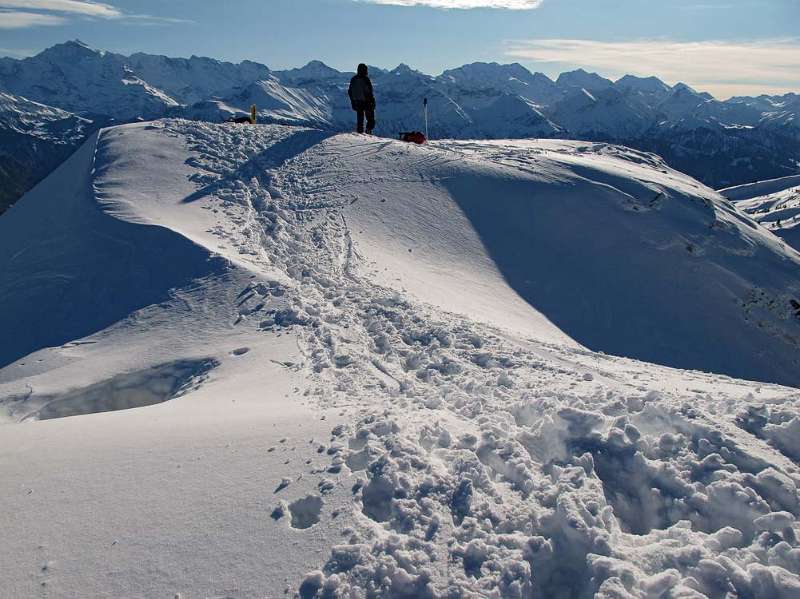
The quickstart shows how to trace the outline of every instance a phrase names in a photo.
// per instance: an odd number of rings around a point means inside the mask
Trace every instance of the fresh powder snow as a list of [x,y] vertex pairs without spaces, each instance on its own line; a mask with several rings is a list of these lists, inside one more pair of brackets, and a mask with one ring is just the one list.
[[609,144],[566,141],[441,141],[421,146],[386,139],[282,125],[237,126],[173,119],[104,128],[0,218],[0,494],[0,595],[11,597],[727,597],[800,597],[800,411],[800,254],[717,193],[648,154]]

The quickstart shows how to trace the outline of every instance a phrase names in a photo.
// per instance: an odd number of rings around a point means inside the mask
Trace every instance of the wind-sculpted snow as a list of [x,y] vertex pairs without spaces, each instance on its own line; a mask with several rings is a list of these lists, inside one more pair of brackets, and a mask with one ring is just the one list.
[[[798,255],[736,212],[715,193],[667,167],[656,157],[613,146],[562,142],[443,142],[432,148],[418,148],[379,139],[354,145],[352,137],[331,137],[297,158],[297,170],[269,169],[265,186],[288,176],[293,200],[316,210],[339,206],[345,220],[324,230],[326,235],[336,232],[338,246],[363,243],[370,251],[363,257],[374,262],[375,277],[388,286],[451,310],[516,328],[524,327],[539,339],[563,340],[564,334],[589,348],[679,367],[708,370],[751,379],[792,384],[800,383],[800,328],[793,302],[798,300]],[[498,316],[492,305],[502,292],[505,305],[518,309]]]
[[185,394],[199,387],[209,371],[219,365],[215,359],[201,360],[181,360],[156,366],[137,372],[127,372],[84,388],[72,389],[60,394],[12,397],[0,401],[0,411],[11,420],[17,421],[50,419],[143,407],[167,401]]
[[[134,436],[122,435],[118,468],[157,453],[166,476],[152,479],[143,468],[114,483],[146,496],[146,510],[113,511],[106,500],[126,501],[92,483],[89,503],[102,517],[70,572],[28,572],[35,551],[26,545],[9,558],[18,568],[5,577],[13,590],[44,578],[49,594],[66,597],[85,588],[128,596],[454,597],[793,597],[800,593],[800,444],[800,395],[798,389],[661,366],[587,350],[565,316],[572,307],[608,343],[617,329],[639,329],[640,347],[656,347],[697,367],[710,355],[731,369],[741,367],[740,352],[764,380],[792,377],[800,315],[793,310],[799,257],[711,190],[667,168],[659,158],[615,146],[566,142],[441,142],[426,147],[284,126],[227,126],[170,120],[106,130],[99,137],[92,187],[98,210],[135,233],[155,224],[229,263],[220,275],[177,282],[170,301],[187,304],[182,312],[153,304],[92,338],[131,344],[176,344],[178,358],[190,351],[217,361],[207,383],[179,399],[136,410],[13,426],[14,462],[37,471],[25,431],[99,435],[90,425],[130,423]],[[12,533],[58,476],[47,472],[34,482],[12,472]],[[124,356],[86,349],[53,375],[79,367],[125,365]],[[18,363],[0,371],[0,391],[52,384],[54,379],[20,375]],[[37,526],[35,538],[61,548],[60,529],[44,534]],[[69,546],[87,538],[83,523],[67,528]],[[108,552],[109,538],[115,563],[110,571],[89,561]],[[174,477],[179,494],[156,493]],[[125,453],[144,434],[148,449]],[[175,435],[162,445],[150,439],[166,430]],[[57,349],[24,358],[37,365]],[[83,497],[81,489],[71,488],[58,497]],[[158,525],[141,526],[140,511]],[[239,400],[250,406],[236,421]]]
[[[527,339],[485,319],[458,315],[459,302],[442,295],[415,300],[424,272],[410,273],[449,251],[447,241],[466,235],[454,211],[452,222],[391,221],[392,212],[413,216],[402,203],[415,205],[435,219],[440,193],[465,194],[457,183],[519,219],[512,183],[532,185],[528,202],[549,189],[557,189],[536,212],[563,237],[567,223],[587,228],[584,236],[609,232],[576,214],[567,189],[589,179],[597,184],[582,189],[584,203],[604,202],[604,209],[632,215],[640,229],[661,221],[661,238],[650,241],[662,251],[674,246],[699,264],[717,254],[763,259],[761,252],[779,252],[777,241],[733,213],[712,192],[667,169],[654,157],[607,146],[446,144],[426,149],[348,136],[327,139],[312,146],[275,140],[271,129],[234,129],[176,122],[165,126],[187,137],[195,165],[207,173],[213,203],[237,221],[248,212],[254,225],[236,235],[238,247],[260,246],[262,259],[294,281],[280,291],[290,307],[278,312],[257,308],[274,293],[269,285],[250,286],[246,314],[266,331],[285,331],[299,336],[310,383],[304,394],[324,406],[341,407],[355,419],[333,429],[329,444],[320,447],[332,460],[324,474],[351,490],[354,525],[347,525],[325,561],[296,584],[300,597],[432,597],[477,596],[514,597],[793,596],[799,591],[797,446],[792,440],[800,403],[796,390],[745,383],[722,377],[670,370],[585,351],[564,340],[544,342]],[[725,232],[693,238],[696,252],[663,235],[695,220]],[[298,517],[289,505],[278,504],[272,516],[278,527],[291,515],[292,525],[307,526],[305,498]],[[367,233],[371,218],[388,224],[384,239]],[[233,142],[251,147],[251,157],[232,158]],[[424,229],[430,226],[440,235],[439,248]],[[647,270],[637,273],[638,285],[646,285]],[[243,158],[251,171],[238,179]],[[469,215],[468,201],[453,202]],[[478,259],[465,253],[461,258],[466,265]],[[557,209],[567,212],[569,219],[557,220]],[[543,320],[539,335],[552,334]],[[457,247],[474,249],[463,238]],[[781,257],[797,267],[795,256]]]
[[0,353],[0,368],[41,348],[63,344],[98,331],[126,317],[139,308],[170,299],[170,291],[197,278],[219,275],[225,270],[221,261],[210,257],[205,250],[162,227],[134,225],[108,216],[94,204],[96,189],[92,188],[91,175],[104,167],[94,159],[96,135],[89,141],[31,194],[30,200],[19,204],[0,221],[0,295],[4,308],[0,315],[0,327],[4,332]]

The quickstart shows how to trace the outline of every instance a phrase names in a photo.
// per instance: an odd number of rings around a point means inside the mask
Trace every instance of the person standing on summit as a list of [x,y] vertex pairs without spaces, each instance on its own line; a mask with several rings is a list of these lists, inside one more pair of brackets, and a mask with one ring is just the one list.
[[357,133],[364,133],[364,119],[366,115],[366,133],[371,135],[375,125],[375,113],[376,103],[371,82],[368,76],[368,69],[367,65],[362,63],[357,66],[357,73],[351,80],[348,92],[353,110],[357,112]]

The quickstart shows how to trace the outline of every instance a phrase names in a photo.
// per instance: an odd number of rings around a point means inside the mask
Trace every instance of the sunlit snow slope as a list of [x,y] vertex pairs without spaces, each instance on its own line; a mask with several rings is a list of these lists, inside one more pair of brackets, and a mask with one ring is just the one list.
[[0,219],[0,494],[0,596],[264,597],[268,596],[511,597],[795,596],[799,591],[800,444],[797,389],[775,384],[800,385],[800,255],[734,208],[721,196],[646,154],[610,145],[560,141],[438,142],[421,147],[383,139],[280,126],[215,125],[169,120],[104,129]]
[[[336,137],[322,145],[319,162],[310,161],[309,189],[333,179],[337,191],[326,189],[326,195],[359,200],[350,210],[357,247],[387,275],[422,299],[475,316],[508,311],[508,303],[496,301],[500,294],[515,294],[572,339],[592,349],[680,367],[722,372],[744,378],[794,384],[800,383],[800,330],[793,301],[800,297],[800,282],[797,277],[800,255],[783,247],[779,240],[740,215],[711,190],[668,168],[658,158],[618,147],[567,142],[439,142],[432,148],[411,148],[378,141],[363,150],[349,151],[347,137]],[[527,315],[528,327],[496,318],[495,322],[541,334],[549,329]],[[332,160],[330,169],[321,170],[326,160]]]
[[736,204],[736,206],[796,249],[800,251],[800,176],[790,176],[721,190],[720,193]]

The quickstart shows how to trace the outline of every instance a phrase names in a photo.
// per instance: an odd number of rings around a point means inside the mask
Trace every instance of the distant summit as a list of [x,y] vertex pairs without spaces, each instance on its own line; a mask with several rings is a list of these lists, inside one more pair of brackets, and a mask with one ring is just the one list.
[[639,77],[631,75],[626,75],[615,82],[615,85],[621,89],[642,92],[650,94],[668,94],[671,88],[665,83],[655,76],[645,77]]
[[595,73],[590,73],[581,68],[570,72],[562,73],[557,79],[556,84],[561,87],[568,88],[583,88],[590,92],[604,90],[613,87],[613,82]]
[[341,73],[335,69],[318,60],[312,60],[302,67],[298,68],[281,71],[276,73],[284,80],[295,82],[301,82],[305,80],[325,80],[340,77]]

